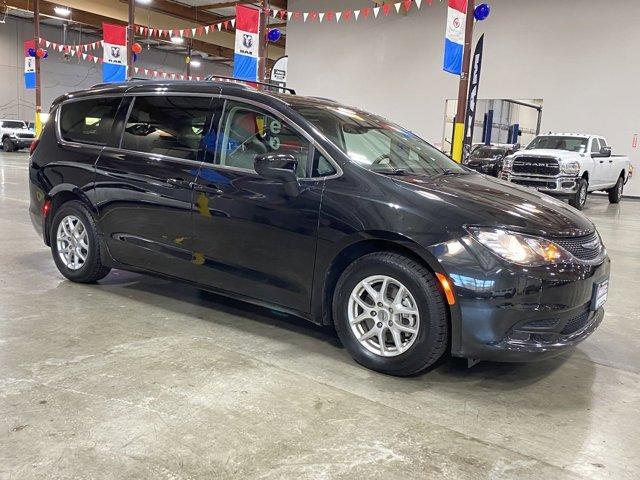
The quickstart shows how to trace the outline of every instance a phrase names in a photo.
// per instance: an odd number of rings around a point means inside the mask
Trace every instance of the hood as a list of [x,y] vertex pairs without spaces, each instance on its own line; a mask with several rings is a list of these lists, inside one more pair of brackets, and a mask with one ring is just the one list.
[[438,218],[447,223],[450,230],[456,230],[465,225],[473,225],[504,228],[546,237],[566,237],[581,236],[595,231],[594,225],[581,213],[567,204],[544,194],[484,175],[472,173],[465,175],[443,176],[435,179],[427,176],[411,176],[393,177],[396,184],[410,190],[430,203],[428,210],[438,209],[439,213]]
[[531,150],[521,150],[513,154],[513,158],[518,158],[524,156],[533,156],[550,157],[557,158],[561,160],[570,159],[574,160],[578,157],[583,157],[586,155],[584,153],[565,151],[567,150],[541,149],[533,149]]
[[504,156],[500,156],[495,158],[481,158],[470,156],[468,160],[467,164],[475,165],[479,165],[492,163],[496,163],[503,160]]
[[25,134],[32,134],[36,133],[32,130],[24,128],[3,128],[4,133],[12,134],[16,134],[20,133]]

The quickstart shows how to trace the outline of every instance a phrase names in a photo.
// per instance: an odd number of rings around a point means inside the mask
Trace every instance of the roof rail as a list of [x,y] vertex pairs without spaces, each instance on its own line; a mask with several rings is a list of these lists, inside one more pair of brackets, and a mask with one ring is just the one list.
[[209,81],[219,80],[237,83],[252,85],[256,85],[267,86],[280,90],[284,90],[293,95],[296,95],[296,91],[294,89],[281,86],[281,85],[266,82],[252,81],[244,80],[232,77],[212,74],[205,77],[204,80]]

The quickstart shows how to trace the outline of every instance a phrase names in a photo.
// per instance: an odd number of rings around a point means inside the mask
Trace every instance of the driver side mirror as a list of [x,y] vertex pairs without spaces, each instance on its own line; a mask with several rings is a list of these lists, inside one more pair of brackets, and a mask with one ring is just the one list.
[[612,148],[608,146],[603,146],[600,151],[600,156],[604,158],[608,158],[611,157],[612,153]]
[[286,194],[292,197],[296,197],[299,193],[299,185],[296,173],[298,162],[294,156],[289,154],[283,154],[268,153],[256,155],[254,159],[254,168],[259,175],[265,178],[277,181],[282,183]]

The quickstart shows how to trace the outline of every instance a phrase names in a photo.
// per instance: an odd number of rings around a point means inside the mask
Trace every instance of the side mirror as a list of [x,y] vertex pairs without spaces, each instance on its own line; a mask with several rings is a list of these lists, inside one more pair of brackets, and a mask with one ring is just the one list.
[[256,155],[254,159],[254,168],[259,175],[265,178],[275,180],[282,183],[285,191],[288,195],[294,197],[299,194],[299,185],[296,173],[298,162],[294,156],[289,154],[282,154],[268,153]]
[[608,158],[611,157],[612,153],[612,148],[608,146],[603,146],[600,151],[600,156],[604,158]]

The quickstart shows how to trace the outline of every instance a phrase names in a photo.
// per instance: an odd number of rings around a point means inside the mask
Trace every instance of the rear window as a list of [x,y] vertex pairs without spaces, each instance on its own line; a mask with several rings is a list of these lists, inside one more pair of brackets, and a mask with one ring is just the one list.
[[62,105],[60,117],[60,129],[61,135],[64,140],[98,145],[106,145],[110,137],[115,116],[120,103],[120,98],[97,98],[70,102]]

